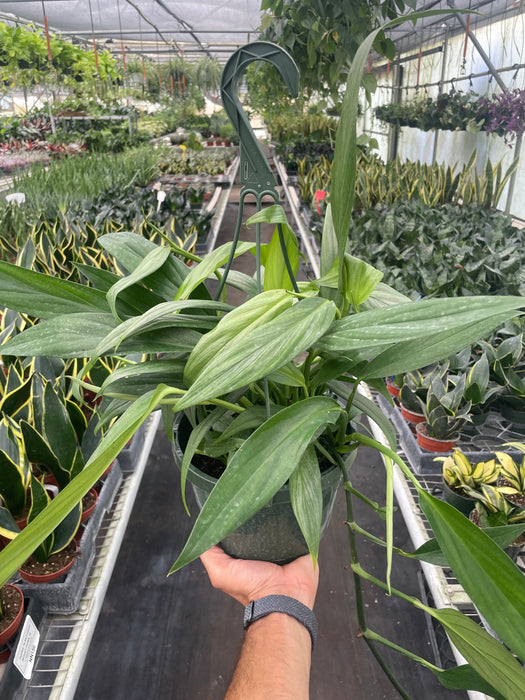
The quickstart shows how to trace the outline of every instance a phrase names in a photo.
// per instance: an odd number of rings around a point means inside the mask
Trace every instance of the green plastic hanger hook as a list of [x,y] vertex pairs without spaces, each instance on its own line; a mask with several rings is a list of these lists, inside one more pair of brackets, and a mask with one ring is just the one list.
[[239,137],[240,145],[240,181],[242,185],[253,190],[257,193],[277,186],[277,182],[269,166],[251,126],[249,120],[242,107],[238,97],[238,92],[240,77],[251,62],[262,60],[269,62],[277,68],[291,93],[294,97],[298,95],[299,83],[299,71],[292,57],[282,48],[270,42],[256,41],[242,47],[232,54],[224,69],[221,82],[221,96],[224,108],[228,115]]

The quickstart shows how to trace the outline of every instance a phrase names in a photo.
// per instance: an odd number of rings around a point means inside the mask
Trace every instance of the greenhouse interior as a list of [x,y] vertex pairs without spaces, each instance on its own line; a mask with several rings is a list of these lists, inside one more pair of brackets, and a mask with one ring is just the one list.
[[525,695],[525,293],[524,253],[525,7],[521,0],[177,0],[3,0],[0,7],[0,696],[4,700],[255,700],[270,698],[297,700],[523,700]]

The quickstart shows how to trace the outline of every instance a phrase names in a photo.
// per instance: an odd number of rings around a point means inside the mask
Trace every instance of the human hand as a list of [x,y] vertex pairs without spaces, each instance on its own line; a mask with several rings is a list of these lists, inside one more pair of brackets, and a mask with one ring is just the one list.
[[232,558],[219,547],[215,546],[200,556],[206,569],[213,587],[225,592],[245,606],[251,601],[272,594],[286,595],[295,598],[312,609],[314,605],[319,579],[319,567],[314,565],[311,555],[305,555],[283,566],[267,562]]

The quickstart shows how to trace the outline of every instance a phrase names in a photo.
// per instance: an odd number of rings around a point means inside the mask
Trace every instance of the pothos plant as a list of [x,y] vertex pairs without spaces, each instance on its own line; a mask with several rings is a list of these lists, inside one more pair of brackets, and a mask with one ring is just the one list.
[[[331,207],[327,211],[321,251],[321,278],[303,283],[294,280],[299,246],[279,206],[268,207],[251,220],[277,223],[276,233],[268,248],[249,243],[225,244],[203,260],[190,256],[196,264],[190,269],[177,255],[189,256],[172,244],[159,246],[131,234],[106,235],[99,240],[126,274],[89,275],[92,287],[52,278],[5,263],[0,263],[0,297],[5,305],[40,317],[43,321],[10,340],[3,349],[11,355],[40,355],[93,358],[118,352],[126,363],[102,384],[99,392],[113,399],[104,420],[118,416],[79,475],[0,553],[0,586],[75,506],[153,410],[196,412],[201,405],[235,417],[229,424],[249,418],[250,432],[230,453],[225,470],[203,508],[186,543],[170,571],[176,572],[231,532],[265,504],[288,479],[300,474],[293,509],[315,560],[319,544],[320,499],[317,464],[321,453],[341,469],[347,501],[352,570],[358,591],[364,578],[408,601],[440,622],[468,663],[453,669],[443,670],[386,640],[368,628],[362,604],[357,610],[362,635],[377,657],[376,642],[386,643],[427,666],[447,687],[478,689],[496,697],[520,700],[525,682],[525,671],[513,654],[525,662],[525,583],[522,573],[495,543],[453,508],[426,492],[395,451],[395,433],[383,413],[357,390],[363,382],[380,389],[383,377],[400,373],[446,358],[521,312],[525,304],[523,297],[481,297],[434,299],[413,302],[380,283],[381,274],[346,250],[355,179],[356,143],[355,127],[360,79],[377,31],[360,46],[350,71],[335,148]],[[435,534],[440,553],[502,641],[497,641],[457,609],[436,610],[390,586],[390,574],[393,552],[393,462],[414,484],[421,506]],[[365,499],[386,518],[385,541],[374,540],[388,549],[385,581],[370,576],[359,563],[354,538],[353,498],[356,493],[343,456],[363,445],[373,446],[385,456],[387,500],[385,509]],[[260,265],[257,280],[232,272],[224,282],[245,292],[247,300],[235,309],[220,299],[211,299],[205,283],[211,278],[223,279],[226,260],[254,248]],[[386,445],[347,426],[356,413],[365,413],[383,429]],[[264,397],[259,404],[253,399],[259,392]],[[412,556],[431,557],[426,550]]]

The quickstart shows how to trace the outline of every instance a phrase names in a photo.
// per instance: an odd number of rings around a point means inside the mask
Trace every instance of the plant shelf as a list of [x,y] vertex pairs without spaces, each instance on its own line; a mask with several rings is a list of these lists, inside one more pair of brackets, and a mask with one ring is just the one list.
[[[480,622],[477,611],[469,597],[454,577],[450,570],[421,561],[420,565],[436,609],[450,607],[456,608]],[[394,477],[393,482],[394,493],[414,547],[416,549],[432,538],[432,532],[429,524],[419,507],[415,488],[406,478],[398,467],[394,463],[393,468]],[[376,395],[376,400],[384,411],[389,407],[396,413],[390,412],[390,417],[399,433],[399,440],[401,447],[397,452],[416,474],[421,485],[431,494],[438,497],[442,495],[440,471],[433,462],[434,454],[418,449],[431,457],[431,461],[425,463],[425,470],[412,460],[418,460],[418,454],[413,449],[405,453],[405,440],[407,431],[415,443],[415,438],[397,409],[393,409],[383,397]],[[470,700],[492,700],[488,695],[475,691],[467,691]],[[385,444],[386,439],[377,425],[371,422],[371,428],[375,438]],[[465,663],[465,659],[449,640],[457,665]],[[525,575],[525,558],[523,550],[516,563]],[[486,460],[488,456],[487,451],[470,453],[481,456],[473,458],[480,460]],[[400,431],[398,423],[395,419],[395,414],[399,414],[400,421],[405,424],[406,430]],[[371,392],[367,392],[368,397],[372,398]],[[429,466],[433,465],[433,474]],[[503,442],[511,438],[505,437]]]
[[24,682],[10,700],[71,700],[74,696],[76,688],[101,609],[117,557],[160,420],[160,412],[155,412],[147,419],[145,432],[141,440],[141,448],[136,460],[134,470],[124,471],[121,485],[109,510],[105,512],[94,545],[95,551],[93,565],[91,569],[76,612],[69,615],[49,613],[41,634],[37,657],[31,679]]

